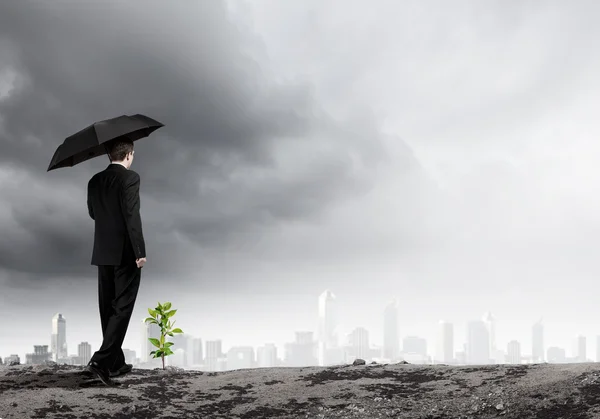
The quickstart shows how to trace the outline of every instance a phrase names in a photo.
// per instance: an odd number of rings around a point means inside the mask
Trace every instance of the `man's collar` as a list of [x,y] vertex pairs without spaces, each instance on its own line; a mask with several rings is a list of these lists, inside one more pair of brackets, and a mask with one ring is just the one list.
[[128,170],[125,166],[119,163],[113,162],[112,162],[108,165],[107,169],[115,168],[118,169],[123,169]]

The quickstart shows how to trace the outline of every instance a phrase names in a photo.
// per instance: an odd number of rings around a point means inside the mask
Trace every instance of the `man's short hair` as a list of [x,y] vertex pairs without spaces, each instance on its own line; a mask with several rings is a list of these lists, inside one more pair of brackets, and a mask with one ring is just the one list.
[[111,161],[123,161],[127,155],[134,150],[134,145],[132,140],[125,138],[114,140],[107,145],[108,150],[108,154]]

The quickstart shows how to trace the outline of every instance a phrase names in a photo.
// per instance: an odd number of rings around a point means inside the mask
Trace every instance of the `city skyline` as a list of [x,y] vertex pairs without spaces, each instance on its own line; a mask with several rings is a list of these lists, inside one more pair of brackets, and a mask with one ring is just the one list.
[[[596,351],[588,351],[588,338],[578,333],[571,340],[571,349],[544,345],[545,325],[541,316],[531,327],[531,351],[525,349],[522,341],[514,338],[503,345],[498,342],[496,333],[498,318],[488,310],[478,319],[469,320],[465,325],[466,341],[457,343],[454,331],[461,326],[443,319],[438,322],[438,332],[433,342],[419,335],[403,334],[398,324],[398,298],[393,298],[381,309],[381,321],[383,325],[383,342],[374,342],[369,329],[361,326],[338,328],[342,323],[339,318],[343,304],[331,290],[325,290],[317,297],[317,315],[318,321],[316,330],[294,331],[297,341],[303,333],[313,335],[315,346],[315,365],[329,365],[344,362],[348,356],[366,359],[381,359],[389,361],[407,358],[416,363],[463,363],[467,364],[502,363],[515,359],[539,362],[576,358],[581,362],[591,359],[587,354],[595,352],[597,360],[600,355],[600,334],[596,335]],[[266,358],[282,359],[281,354],[287,353],[291,340],[278,345],[271,341],[258,345],[248,345],[240,341],[224,347],[220,337],[212,340],[187,333],[173,338],[175,352],[170,362],[186,365],[199,364],[204,352],[208,358],[214,358],[210,368],[217,368],[217,353],[227,354],[231,350],[242,348],[246,353],[238,365],[246,365],[244,359],[249,357],[259,363]],[[44,345],[50,348],[51,359],[60,362],[70,362],[67,358],[89,359],[91,346],[88,342],[78,342],[76,355],[63,353],[67,345],[66,326],[67,320],[62,313],[56,313],[51,320],[50,345]],[[139,347],[124,349],[140,363],[152,362],[149,353],[153,348],[147,337],[158,337],[159,328],[142,320]],[[339,351],[334,353],[333,358],[321,355],[323,348],[321,341],[326,341],[333,348],[355,347],[342,356]],[[391,358],[384,354],[391,352],[385,345],[397,340],[397,355]],[[34,344],[37,357],[41,348],[39,342]],[[17,354],[23,360],[33,355],[28,351],[25,356]],[[451,353],[450,358],[444,356],[443,352]],[[9,354],[5,353],[4,357],[15,354],[14,350]],[[335,338],[329,337],[334,330]],[[219,349],[212,349],[216,343]],[[54,348],[64,348],[57,352]],[[423,359],[416,355],[422,353]]]

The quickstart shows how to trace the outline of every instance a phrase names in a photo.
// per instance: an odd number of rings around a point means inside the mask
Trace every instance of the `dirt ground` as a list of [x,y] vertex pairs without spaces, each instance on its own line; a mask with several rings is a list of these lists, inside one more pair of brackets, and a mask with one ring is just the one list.
[[115,379],[122,384],[112,389],[82,374],[83,368],[63,365],[47,366],[0,366],[0,419],[56,418],[170,418],[174,419],[201,418],[253,419],[258,418],[380,418],[441,419],[478,418],[561,419],[600,418],[600,363],[580,364],[549,364],[470,366],[422,365],[400,364],[294,368],[265,368],[212,373],[177,370],[149,370],[135,369],[124,377]]

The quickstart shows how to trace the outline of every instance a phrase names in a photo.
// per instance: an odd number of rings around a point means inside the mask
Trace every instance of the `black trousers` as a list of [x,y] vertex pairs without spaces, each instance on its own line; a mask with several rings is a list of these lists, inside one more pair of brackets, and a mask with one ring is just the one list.
[[141,271],[134,261],[125,265],[116,266],[106,265],[98,266],[98,278],[99,306],[103,338],[101,348],[95,352],[90,361],[96,361],[101,367],[112,371],[116,370],[125,364],[125,359],[122,347],[134,307],[140,285]]

